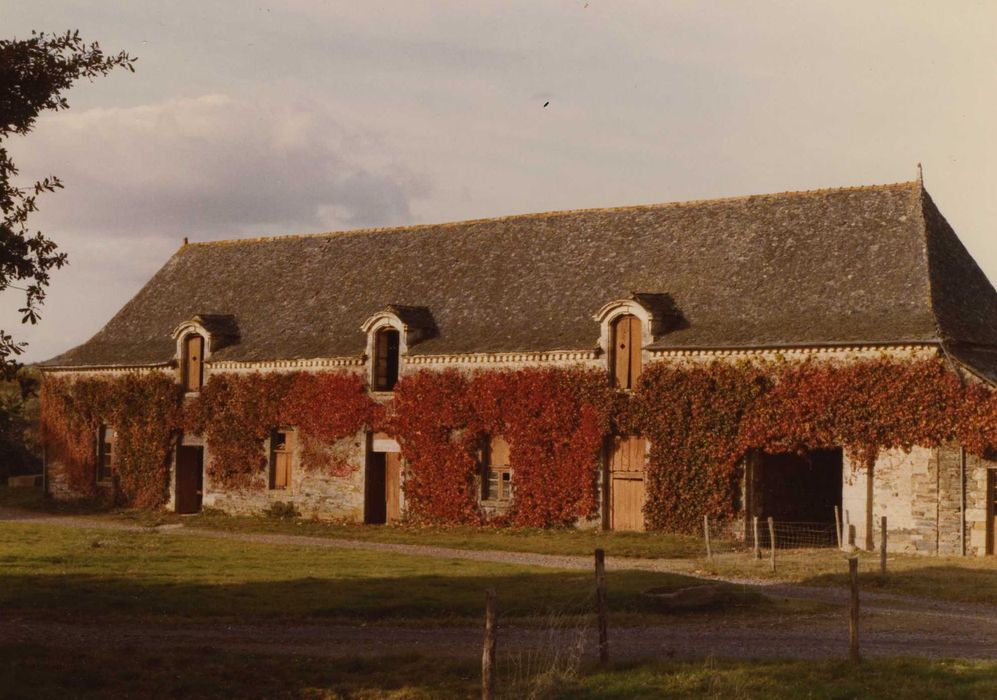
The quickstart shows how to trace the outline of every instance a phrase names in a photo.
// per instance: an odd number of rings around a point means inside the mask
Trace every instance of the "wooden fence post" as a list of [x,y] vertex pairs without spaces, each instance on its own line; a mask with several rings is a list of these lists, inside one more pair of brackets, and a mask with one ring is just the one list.
[[712,560],[712,555],[710,533],[710,529],[709,524],[708,515],[704,515],[703,519],[704,529],[704,535],[706,551],[708,559]]
[[849,658],[852,663],[860,663],[858,630],[859,612],[858,565],[858,556],[853,556],[848,559],[849,565],[850,599],[849,614],[849,635],[850,639]]
[[850,524],[848,526],[848,545],[849,551],[855,551],[856,529],[854,525]]
[[881,531],[880,554],[880,565],[881,575],[885,576],[887,572],[887,516],[881,516]]
[[834,509],[836,528],[835,532],[836,536],[838,549],[841,550],[842,548],[842,526],[839,507],[835,504]]
[[482,700],[491,700],[494,696],[494,672],[496,649],[496,589],[490,588],[486,593],[485,632],[482,656]]
[[756,560],[761,560],[761,555],[759,537],[758,520],[758,516],[753,516],[753,528],[754,550],[754,555]]
[[775,573],[776,567],[776,540],[774,524],[774,518],[771,516],[768,517],[768,525],[770,540],[770,563],[771,571]]
[[595,550],[595,568],[596,602],[598,625],[599,664],[605,666],[609,660],[608,637],[608,611],[605,572],[605,559],[604,550],[600,548]]

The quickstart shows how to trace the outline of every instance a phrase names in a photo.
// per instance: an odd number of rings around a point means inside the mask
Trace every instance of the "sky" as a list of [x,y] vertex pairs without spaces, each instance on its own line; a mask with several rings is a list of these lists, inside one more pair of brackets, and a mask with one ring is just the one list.
[[90,338],[170,258],[186,237],[194,241],[449,221],[530,212],[639,204],[914,180],[921,162],[928,191],[991,280],[997,280],[997,49],[997,2],[912,0],[707,2],[610,0],[282,2],[0,0],[0,30],[6,38],[76,29],[109,52],[125,50],[138,58],[134,75],[122,71],[72,88],[69,111],[44,114],[33,133],[7,141],[24,182],[56,173],[66,189],[42,197],[32,222],[70,255],[70,266],[55,272],[39,325],[19,325],[20,292],[9,289],[0,294],[0,327],[29,342],[24,361],[44,360]]

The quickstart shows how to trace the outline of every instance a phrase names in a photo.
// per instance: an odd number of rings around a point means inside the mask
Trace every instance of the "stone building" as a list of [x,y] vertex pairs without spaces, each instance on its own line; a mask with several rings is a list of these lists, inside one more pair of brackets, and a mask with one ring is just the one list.
[[[138,371],[168,373],[193,396],[216,373],[343,370],[363,375],[378,400],[389,400],[396,382],[417,371],[558,365],[598,368],[624,390],[652,363],[703,363],[719,358],[815,358],[841,362],[884,355],[915,358],[943,356],[968,382],[997,382],[997,293],[918,182],[606,209],[558,212],[433,225],[186,244],[92,339],[44,364],[49,376],[78,377]],[[879,516],[889,516],[892,549],[930,553],[981,554],[993,550],[997,465],[968,454],[958,445],[882,451],[872,470],[854,467],[841,449],[808,456],[752,454],[743,464],[743,512],[792,520],[828,519],[837,505],[859,534],[859,545],[872,538]],[[404,516],[404,448],[390,434],[358,434],[349,457],[357,468],[345,477],[299,470],[294,429],[274,430],[265,489],[222,489],[204,475],[212,450],[199,435],[178,435],[171,473],[169,507],[185,513],[209,506],[232,512],[256,512],[275,501],[293,501],[303,513],[378,523]],[[599,480],[603,504],[595,525],[642,530],[644,441],[620,440],[606,454]],[[515,467],[500,439],[493,444],[481,487],[482,509],[499,512],[514,497]],[[59,463],[48,463],[49,490],[63,497]],[[112,425],[97,436],[99,454],[111,454]],[[113,472],[113,464],[101,458],[95,479]]]

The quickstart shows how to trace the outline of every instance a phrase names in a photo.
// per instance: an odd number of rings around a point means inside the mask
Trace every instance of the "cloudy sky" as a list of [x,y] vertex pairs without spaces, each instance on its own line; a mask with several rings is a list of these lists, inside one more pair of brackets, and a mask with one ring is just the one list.
[[997,280],[997,117],[997,2],[876,1],[628,2],[613,0],[270,2],[0,0],[0,24],[6,37],[74,28],[109,51],[126,50],[139,58],[135,74],[120,73],[71,90],[71,110],[43,117],[35,131],[8,144],[26,179],[53,173],[63,178],[66,190],[44,197],[34,222],[70,254],[71,265],[56,274],[40,326],[17,327],[18,292],[3,292],[0,325],[32,343],[26,359],[43,360],[92,336],[188,238],[201,240],[465,219],[535,211],[622,205],[912,180],[921,161],[927,188],[991,279]]

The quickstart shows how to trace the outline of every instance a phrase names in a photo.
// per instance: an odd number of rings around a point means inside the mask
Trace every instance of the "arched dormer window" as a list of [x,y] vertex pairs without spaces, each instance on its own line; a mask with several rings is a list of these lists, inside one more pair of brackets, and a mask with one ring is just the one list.
[[613,386],[627,390],[635,389],[646,359],[645,348],[653,342],[656,335],[663,332],[680,321],[680,316],[670,298],[665,294],[632,293],[630,297],[609,302],[598,311],[594,318],[600,325],[599,349],[603,352],[607,362],[607,371]]
[[199,392],[203,385],[204,373],[204,360],[205,340],[203,336],[197,333],[190,333],[182,337],[181,346],[181,382],[185,392]]
[[641,320],[631,314],[623,314],[615,318],[611,324],[610,365],[614,386],[625,389],[634,389],[642,369],[642,354],[643,336]]
[[361,329],[367,336],[366,356],[368,361],[369,382],[372,392],[392,392],[403,372],[402,360],[413,346],[422,341],[436,335],[435,323],[429,310],[424,307],[396,305],[392,304],[370,317],[362,324]]
[[179,370],[179,381],[186,393],[197,392],[203,387],[206,377],[206,368],[214,353],[228,346],[239,342],[239,332],[234,316],[217,314],[198,314],[178,325],[171,334],[177,344],[176,359]]
[[387,327],[376,331],[374,338],[374,362],[372,374],[372,383],[374,391],[392,392],[399,377],[400,355],[400,332],[394,328]]

